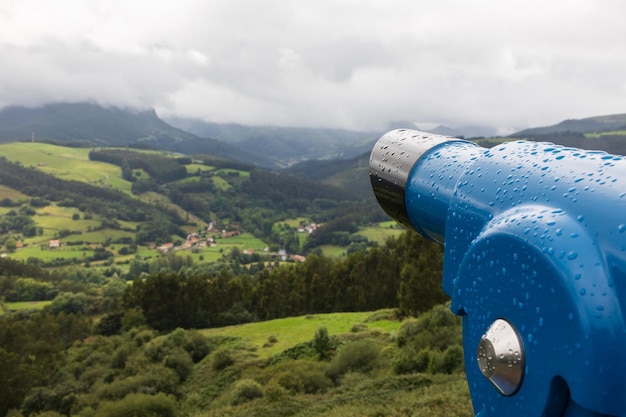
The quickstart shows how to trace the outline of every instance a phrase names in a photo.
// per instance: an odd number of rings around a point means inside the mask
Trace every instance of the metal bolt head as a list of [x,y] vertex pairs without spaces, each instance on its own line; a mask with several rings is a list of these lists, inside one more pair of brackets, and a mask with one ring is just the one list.
[[502,319],[498,319],[492,323],[487,331],[482,337],[478,345],[477,356],[477,361],[481,372],[494,386],[502,395],[509,396],[515,394],[520,387],[524,376],[525,360],[522,341],[517,331],[513,325],[507,321]]

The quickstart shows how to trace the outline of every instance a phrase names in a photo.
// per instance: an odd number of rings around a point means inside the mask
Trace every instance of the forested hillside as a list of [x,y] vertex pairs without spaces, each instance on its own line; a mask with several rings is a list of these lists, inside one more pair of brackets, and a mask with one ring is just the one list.
[[[355,159],[298,163],[282,173],[207,153],[188,155],[134,148],[70,147],[24,142],[0,146],[0,231],[5,256],[0,263],[0,416],[195,416],[276,415],[295,416],[406,415],[467,416],[472,414],[463,368],[460,321],[445,304],[448,298],[441,290],[442,247],[394,227],[372,197],[367,174],[367,153]],[[579,135],[580,141],[619,139],[619,133]]]
[[[360,337],[335,339],[323,334],[309,336],[312,341],[281,352],[266,364],[296,373],[284,380],[241,374],[243,368],[260,366],[258,361],[247,362],[255,355],[222,338],[206,339],[190,329],[204,328],[294,316],[343,311],[368,311],[386,308],[398,309],[384,316],[395,320],[423,312],[448,299],[440,290],[441,247],[406,231],[399,239],[390,238],[383,246],[353,253],[344,258],[310,256],[302,263],[246,268],[245,254],[231,252],[229,267],[218,269],[174,255],[168,256],[145,271],[132,269],[140,273],[130,286],[113,270],[78,269],[50,271],[9,259],[0,260],[0,291],[3,309],[15,301],[50,297],[53,301],[42,311],[11,313],[0,316],[0,383],[4,388],[0,402],[0,416],[15,408],[27,415],[49,412],[77,415],[113,415],[121,407],[167,415],[180,403],[197,414],[225,404],[210,401],[222,392],[229,398],[244,384],[253,384],[256,395],[241,394],[225,406],[241,406],[266,395],[271,403],[273,396],[321,395],[340,387],[344,390],[353,387],[346,377],[351,372],[371,373],[372,382],[381,377],[395,379],[412,373],[449,374],[463,369],[458,323],[449,312],[427,326],[407,325],[397,342],[397,353],[382,355],[381,348],[393,340],[376,333],[366,333],[367,323],[353,329]],[[182,385],[194,374],[195,362],[200,369],[209,366],[219,382],[220,388],[205,380],[189,386]],[[439,332],[433,326],[451,326],[445,339],[427,341],[416,334]],[[193,392],[204,392],[210,385],[214,391],[199,410]],[[413,389],[414,380],[401,378],[396,382]],[[210,360],[201,361],[211,352]],[[293,360],[304,360],[300,366]],[[322,361],[312,366],[311,360]]]
[[566,120],[555,125],[524,130],[511,135],[511,138],[528,139],[536,141],[545,141],[566,146],[592,150],[600,150],[619,155],[626,155],[626,114],[616,114],[614,115],[600,116],[581,119]]
[[[6,155],[1,161],[0,186],[5,187],[0,212],[0,223],[4,232],[0,240],[6,250],[21,258],[51,266],[97,262],[115,263],[126,269],[138,252],[145,258],[150,249],[153,257],[159,254],[154,248],[169,243],[192,250],[196,259],[207,256],[214,261],[236,240],[215,240],[229,233],[258,239],[250,247],[242,246],[241,250],[269,247],[274,254],[283,249],[289,254],[305,254],[320,251],[325,244],[347,247],[351,244],[366,246],[373,243],[354,235],[364,228],[388,219],[371,196],[345,186],[337,186],[268,170],[206,154],[191,157],[168,153],[115,148],[70,148],[40,143],[17,143],[0,146],[0,154]],[[328,227],[305,232],[304,227],[308,224],[324,224]],[[59,248],[54,251],[47,250],[51,240],[58,240]],[[267,262],[271,256],[256,254]]]
[[231,123],[216,123],[195,119],[171,117],[166,119],[170,124],[200,137],[211,137],[261,155],[279,160],[284,166],[295,162],[305,160],[350,158],[370,150],[374,143],[384,132],[363,132],[340,129],[266,126],[249,126]]
[[208,137],[199,137],[171,126],[158,117],[154,110],[111,107],[105,107],[91,103],[57,103],[34,108],[16,107],[8,107],[0,110],[0,142],[9,142],[19,140],[46,142],[74,146],[114,146],[164,150],[189,154],[207,153],[262,166],[275,166],[275,159],[264,154],[252,153],[242,148]]

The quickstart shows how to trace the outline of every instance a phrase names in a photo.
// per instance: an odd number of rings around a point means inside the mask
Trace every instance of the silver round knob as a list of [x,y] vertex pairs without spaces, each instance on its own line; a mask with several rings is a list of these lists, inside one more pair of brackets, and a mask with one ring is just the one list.
[[515,394],[522,384],[525,366],[525,361],[523,345],[519,334],[513,325],[507,321],[502,319],[498,319],[492,323],[487,331],[482,337],[478,345],[477,356],[477,361],[481,372],[494,386],[502,395],[509,396]]

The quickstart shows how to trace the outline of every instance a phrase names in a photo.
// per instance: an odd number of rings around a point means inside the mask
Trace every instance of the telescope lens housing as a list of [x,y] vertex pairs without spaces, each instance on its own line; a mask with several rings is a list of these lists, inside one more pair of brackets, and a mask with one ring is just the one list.
[[[417,232],[423,236],[442,243],[445,226],[445,220],[450,196],[448,192],[454,188],[457,177],[437,182],[437,195],[434,201],[436,206],[423,200],[417,201],[424,192],[432,195],[431,184],[416,182],[413,178],[418,165],[422,162],[426,165],[432,151],[446,144],[458,143],[463,144],[463,148],[470,147],[477,149],[476,145],[461,139],[405,129],[397,129],[389,132],[381,137],[373,148],[370,158],[370,179],[374,193],[379,203],[386,213],[398,222],[409,229]],[[407,200],[407,188],[412,188],[411,199]],[[458,154],[454,146],[448,151]],[[463,155],[473,156],[473,151]]]

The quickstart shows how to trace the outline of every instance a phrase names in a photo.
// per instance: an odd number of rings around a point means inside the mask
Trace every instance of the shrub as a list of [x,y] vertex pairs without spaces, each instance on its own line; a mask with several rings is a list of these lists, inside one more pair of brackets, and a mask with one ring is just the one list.
[[395,361],[393,367],[394,372],[397,374],[406,374],[420,372],[426,372],[428,369],[432,359],[433,352],[429,349],[423,349],[416,353],[409,349],[401,353]]
[[279,384],[273,381],[266,385],[264,393],[264,397],[271,402],[282,402],[288,394],[287,390]]
[[146,343],[143,349],[143,354],[153,362],[158,363],[162,361],[170,350],[169,346],[166,345],[166,341],[164,337],[158,337],[153,339]]
[[366,325],[362,323],[357,323],[359,324],[354,324],[351,329],[352,334],[353,333],[357,333],[365,331],[367,331],[367,325]]
[[118,417],[122,416],[145,417],[152,417],[156,416],[163,417],[174,417],[176,414],[176,402],[172,397],[162,394],[153,395],[141,394],[129,394],[121,400],[113,402],[101,402],[93,417]]
[[286,361],[278,364],[267,369],[267,374],[272,374],[271,383],[276,383],[288,391],[293,394],[300,393],[313,394],[326,392],[333,384],[331,380],[326,374],[327,363],[308,360],[300,360],[298,361]]
[[439,365],[438,371],[443,373],[450,374],[459,370],[463,369],[464,358],[463,357],[463,348],[459,345],[454,345],[447,348],[443,353],[440,360]]
[[122,331],[127,331],[134,328],[146,325],[147,321],[144,315],[142,310],[137,308],[130,308],[125,311],[121,320]]
[[156,336],[156,332],[152,330],[148,329],[144,329],[146,330],[140,330],[136,332],[137,333],[133,335],[133,340],[136,346],[140,347],[147,343],[151,340]]
[[313,342],[313,346],[315,350],[318,354],[320,359],[324,359],[328,357],[331,347],[330,339],[327,328],[324,326],[320,326],[316,332],[314,336]]
[[457,317],[444,305],[437,305],[429,312],[424,314],[417,319],[408,319],[400,328],[397,339],[397,346],[402,347],[409,345],[416,351],[426,348],[444,351],[449,346],[462,343],[461,328],[461,320]]
[[210,353],[210,347],[207,339],[203,335],[198,332],[193,330],[187,331],[187,336],[183,343],[182,347],[189,353],[193,362],[197,363],[205,357]]
[[263,387],[259,383],[254,380],[250,379],[240,379],[236,384],[233,392],[231,398],[230,405],[237,405],[245,403],[257,398],[260,398],[264,396]]
[[228,350],[224,349],[220,349],[214,353],[213,357],[212,366],[214,370],[219,371],[224,369],[234,363],[234,359],[233,359],[231,354]]
[[169,394],[175,394],[180,384],[179,378],[176,372],[161,365],[152,365],[139,374],[121,379],[116,379],[109,384],[100,386],[95,393],[98,397],[108,400],[117,401],[129,395],[137,393],[153,393],[157,392]]
[[347,344],[339,351],[338,355],[333,358],[327,372],[328,376],[335,381],[340,377],[349,371],[364,372],[368,372],[373,369],[379,354],[380,350],[376,343],[367,339],[365,339]]
[[165,366],[176,371],[181,381],[185,381],[191,372],[193,368],[193,362],[189,354],[181,348],[174,348],[170,353],[165,356],[163,363]]
[[399,320],[399,311],[396,309],[381,309],[383,310],[378,310],[374,312],[364,320],[365,323],[378,321],[385,320]]

